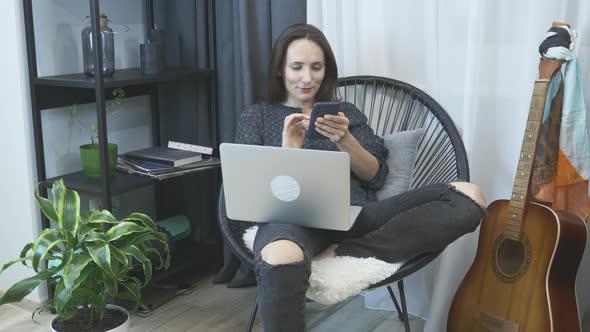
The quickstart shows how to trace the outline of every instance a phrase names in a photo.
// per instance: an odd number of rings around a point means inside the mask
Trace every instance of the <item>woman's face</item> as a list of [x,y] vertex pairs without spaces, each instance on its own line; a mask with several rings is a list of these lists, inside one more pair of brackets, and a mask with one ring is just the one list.
[[325,61],[324,54],[320,46],[314,42],[307,39],[299,39],[294,41],[288,46],[285,57],[285,63],[281,74],[283,79],[287,94],[287,99],[285,102],[286,106],[299,107],[311,106],[324,78],[325,72]]

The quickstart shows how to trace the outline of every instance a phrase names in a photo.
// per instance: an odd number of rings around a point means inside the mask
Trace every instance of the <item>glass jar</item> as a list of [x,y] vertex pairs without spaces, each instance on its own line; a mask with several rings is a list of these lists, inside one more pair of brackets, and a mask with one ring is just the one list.
[[[103,76],[111,76],[115,73],[114,54],[114,34],[112,29],[107,25],[108,19],[106,15],[102,14],[100,16],[100,31],[102,39]],[[94,48],[92,36],[92,30],[90,18],[88,15],[86,21],[87,26],[83,29],[81,34],[82,40],[84,73],[88,76],[93,77],[95,73],[94,64]]]

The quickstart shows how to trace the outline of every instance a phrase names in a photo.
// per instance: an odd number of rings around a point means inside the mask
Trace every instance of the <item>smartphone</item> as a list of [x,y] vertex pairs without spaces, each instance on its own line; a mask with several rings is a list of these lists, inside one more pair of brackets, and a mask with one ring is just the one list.
[[338,115],[340,102],[318,102],[313,105],[311,114],[310,119],[309,125],[306,136],[311,139],[328,139],[316,130],[315,123],[317,118],[322,117],[328,114],[334,115]]

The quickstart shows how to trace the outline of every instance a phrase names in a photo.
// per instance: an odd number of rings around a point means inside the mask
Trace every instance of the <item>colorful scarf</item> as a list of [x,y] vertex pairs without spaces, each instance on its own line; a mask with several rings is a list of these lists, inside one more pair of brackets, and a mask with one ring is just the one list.
[[579,64],[575,54],[570,50],[574,48],[572,42],[570,49],[563,47],[551,47],[543,55],[548,58],[557,59],[566,61],[564,72],[559,71],[552,77],[547,95],[547,100],[532,177],[531,190],[536,200],[549,204],[555,210],[559,210],[578,216],[586,221],[590,215],[590,201],[588,183],[590,176],[590,142],[588,134],[587,112],[584,99]]

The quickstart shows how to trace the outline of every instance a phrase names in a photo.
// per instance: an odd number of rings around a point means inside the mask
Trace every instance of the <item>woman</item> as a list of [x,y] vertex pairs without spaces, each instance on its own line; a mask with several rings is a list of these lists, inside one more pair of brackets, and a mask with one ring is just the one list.
[[306,139],[305,134],[309,125],[311,109],[315,102],[334,101],[338,75],[336,62],[329,43],[321,31],[311,25],[300,24],[289,27],[281,34],[273,47],[268,73],[269,91],[269,102],[252,106],[241,115],[236,134],[236,143],[339,151],[348,152],[351,162],[351,204],[364,206],[352,229],[346,232],[330,231],[276,223],[260,224],[254,243],[255,266],[258,286],[257,297],[261,318],[266,331],[305,331],[305,298],[310,272],[311,260],[337,256],[372,257],[392,263],[402,261],[428,251],[440,250],[462,235],[475,229],[485,213],[483,196],[475,185],[460,182],[427,186],[377,202],[375,191],[382,187],[388,171],[385,161],[389,152],[380,137],[376,136],[368,125],[366,117],[351,103],[341,103],[339,115],[326,115],[315,122],[316,130],[328,139]]

